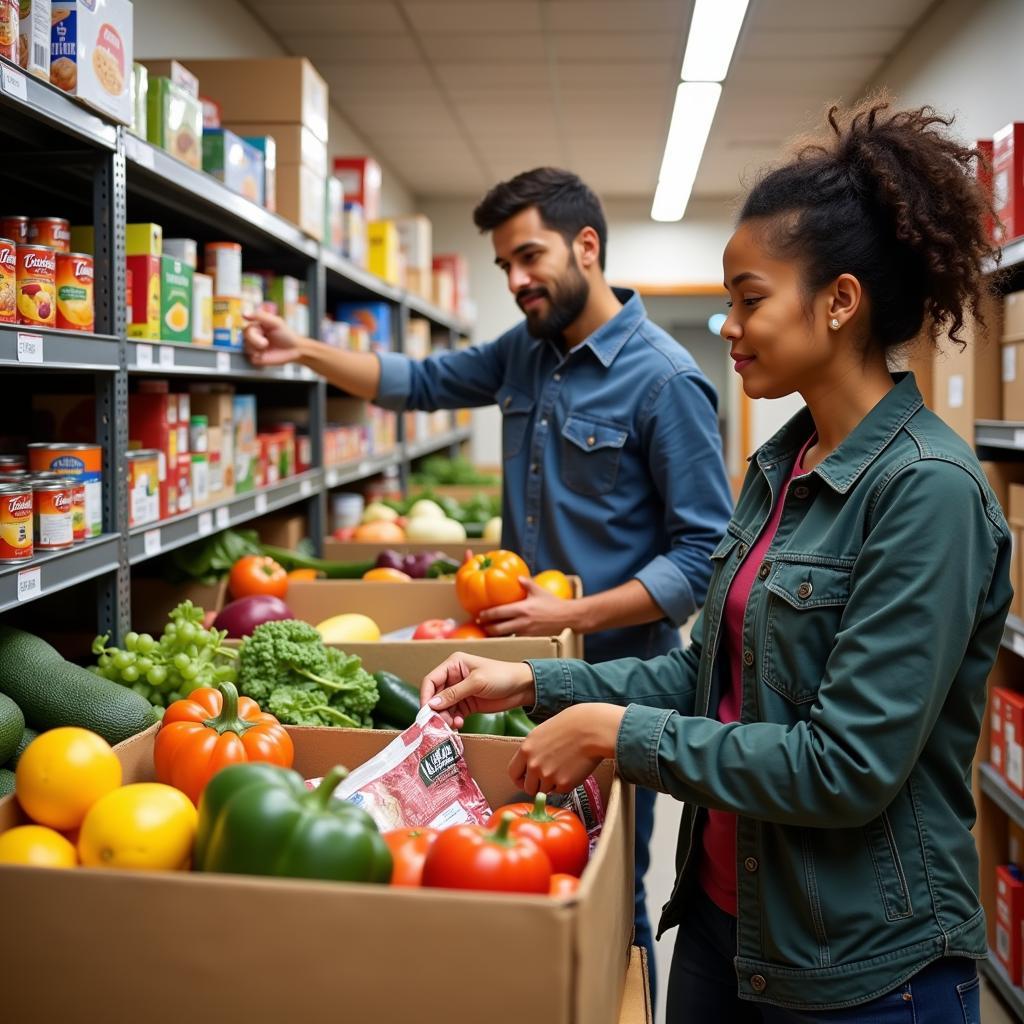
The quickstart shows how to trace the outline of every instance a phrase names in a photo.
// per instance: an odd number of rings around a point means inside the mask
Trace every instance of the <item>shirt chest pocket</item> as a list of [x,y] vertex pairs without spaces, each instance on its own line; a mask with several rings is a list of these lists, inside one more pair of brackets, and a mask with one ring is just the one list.
[[850,591],[850,571],[844,568],[777,561],[772,567],[765,583],[767,610],[762,664],[764,682],[792,702],[803,703],[813,700],[818,692],[827,660],[833,648]]
[[502,438],[504,459],[508,460],[518,455],[522,448],[526,437],[535,403],[533,397],[512,385],[505,384],[496,396],[503,417]]
[[616,482],[622,451],[628,437],[628,431],[618,424],[609,423],[578,415],[570,415],[566,420],[561,432],[561,475],[566,486],[583,495],[598,496],[611,492]]

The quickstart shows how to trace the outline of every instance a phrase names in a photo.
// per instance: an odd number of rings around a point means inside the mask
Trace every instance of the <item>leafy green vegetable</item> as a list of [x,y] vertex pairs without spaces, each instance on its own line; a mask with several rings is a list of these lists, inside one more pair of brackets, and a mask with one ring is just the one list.
[[271,694],[267,703],[267,710],[283,723],[299,726],[321,727],[330,726],[360,728],[363,724],[329,704],[321,691],[314,686],[305,687],[288,685],[276,688]]
[[436,455],[423,459],[419,471],[411,478],[414,483],[424,486],[441,485],[472,486],[472,485],[491,486],[499,484],[501,479],[494,475],[480,472],[469,459],[462,457],[451,459],[444,456]]

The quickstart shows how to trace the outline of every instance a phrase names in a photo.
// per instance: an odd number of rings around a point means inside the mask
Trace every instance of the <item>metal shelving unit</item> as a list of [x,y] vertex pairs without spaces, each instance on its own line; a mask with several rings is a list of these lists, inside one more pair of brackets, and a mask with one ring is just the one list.
[[[0,564],[0,612],[88,580],[96,581],[98,630],[120,637],[130,628],[130,571],[133,566],[216,531],[248,522],[275,510],[305,505],[312,537],[318,540],[326,534],[326,491],[397,468],[405,481],[410,459],[455,447],[469,436],[464,428],[414,444],[404,444],[401,425],[396,450],[327,469],[322,468],[327,385],[308,369],[293,365],[258,370],[234,350],[126,338],[125,224],[149,219],[165,225],[165,233],[181,233],[200,241],[239,240],[248,263],[305,278],[314,337],[330,296],[387,301],[396,313],[395,349],[402,352],[404,327],[411,315],[425,319],[452,344],[471,329],[468,324],[416,296],[391,286],[308,238],[295,225],[226,189],[217,179],[187,166],[0,58],[0,139],[19,151],[17,167],[9,171],[58,203],[78,207],[78,217],[91,215],[94,227],[96,333],[33,329],[0,323],[0,370],[25,375],[34,388],[37,374],[93,376],[97,441],[104,449],[103,535],[62,552],[40,553],[25,565]],[[202,509],[145,526],[128,527],[128,484],[123,456],[128,446],[128,399],[130,378],[141,376],[223,380],[287,386],[289,404],[306,399],[314,469],[271,486]],[[52,176],[53,155],[59,156],[63,177]]]

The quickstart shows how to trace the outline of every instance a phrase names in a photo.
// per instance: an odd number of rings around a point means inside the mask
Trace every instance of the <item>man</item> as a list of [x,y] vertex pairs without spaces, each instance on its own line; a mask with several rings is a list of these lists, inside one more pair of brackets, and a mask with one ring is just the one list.
[[[396,410],[452,408],[498,404],[503,414],[503,546],[521,553],[532,572],[555,567],[582,577],[585,597],[562,601],[527,580],[525,600],[483,613],[481,619],[492,634],[551,635],[568,626],[585,635],[585,655],[590,662],[630,656],[649,658],[679,646],[679,628],[703,601],[711,571],[709,556],[723,533],[732,508],[717,429],[715,391],[684,348],[648,320],[639,295],[609,286],[604,276],[607,227],[599,199],[576,175],[552,168],[538,168],[493,187],[473,213],[476,227],[492,234],[496,262],[526,319],[494,342],[413,362],[401,355],[348,353],[294,335],[277,317],[258,313],[245,332],[246,351],[257,366],[299,360],[347,392]],[[647,945],[653,985],[654,958],[643,885],[653,820],[653,791],[637,792],[636,941]]]

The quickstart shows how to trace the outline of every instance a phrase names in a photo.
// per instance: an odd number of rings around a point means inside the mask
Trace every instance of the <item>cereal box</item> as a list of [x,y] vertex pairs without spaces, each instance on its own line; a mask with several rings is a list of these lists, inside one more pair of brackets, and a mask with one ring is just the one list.
[[18,60],[19,65],[33,75],[48,81],[50,73],[51,13],[50,0],[20,0],[19,25]]
[[227,128],[203,129],[202,140],[202,169],[222,181],[228,189],[260,205],[265,205],[265,170],[264,155],[259,149]]
[[131,82],[133,54],[133,8],[129,0],[52,0],[50,51],[50,82],[123,124],[130,125],[132,121],[131,98]]
[[277,144],[275,138],[269,135],[244,135],[244,141],[253,146],[263,155],[264,167],[264,199],[263,204],[268,211],[277,212],[276,191]]
[[163,340],[192,343],[192,310],[193,270],[187,263],[169,256],[162,256],[160,284],[161,336]]
[[147,135],[148,141],[162,148],[179,160],[196,169],[202,169],[202,109],[200,101],[167,78],[150,78],[147,109]]
[[392,348],[392,331],[391,306],[384,302],[343,302],[338,305],[336,312],[337,318],[365,328],[369,332],[371,351],[386,351]]

